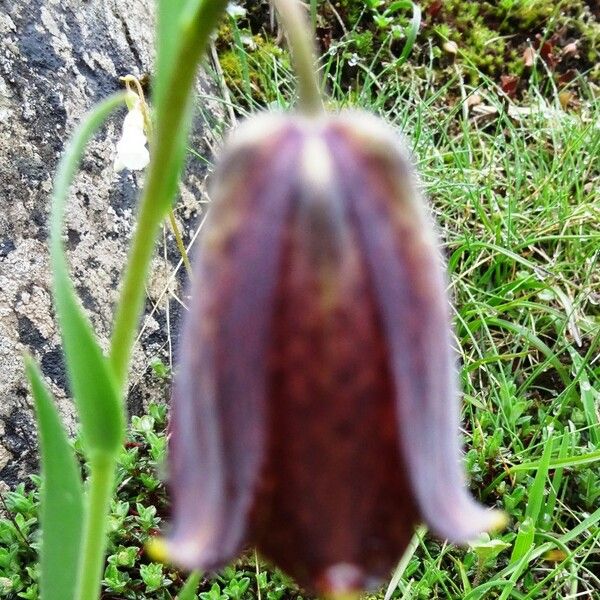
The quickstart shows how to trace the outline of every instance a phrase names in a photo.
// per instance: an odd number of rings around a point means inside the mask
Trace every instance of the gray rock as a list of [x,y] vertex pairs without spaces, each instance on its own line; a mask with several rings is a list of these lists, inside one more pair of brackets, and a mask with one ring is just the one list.
[[[2,203],[0,217],[0,480],[10,487],[37,467],[37,441],[29,392],[23,371],[22,354],[27,349],[38,359],[67,426],[73,431],[75,422],[52,305],[47,238],[47,221],[53,173],[70,133],[90,106],[120,88],[119,77],[131,73],[139,76],[151,70],[153,62],[153,0],[2,0],[0,4],[0,195]],[[125,114],[124,110],[105,126],[89,147],[68,206],[65,238],[75,284],[103,345],[107,347],[116,291],[132,229],[141,175],[113,172],[114,147]],[[130,411],[139,411],[148,399],[166,399],[169,385],[152,377],[149,365],[154,356],[169,364],[174,331],[181,312],[183,269],[173,274],[179,255],[167,229],[153,265],[142,336],[136,350],[131,372]],[[189,167],[177,215],[186,240],[193,234],[202,198],[203,168],[199,160]],[[201,131],[196,131],[192,144],[201,151]]]

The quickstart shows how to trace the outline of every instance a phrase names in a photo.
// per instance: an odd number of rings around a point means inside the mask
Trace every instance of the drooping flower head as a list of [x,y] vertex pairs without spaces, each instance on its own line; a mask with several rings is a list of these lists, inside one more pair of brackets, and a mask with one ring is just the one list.
[[402,140],[378,119],[359,112],[336,115],[298,116],[260,116],[249,121],[233,135],[215,173],[212,210],[197,253],[191,306],[184,325],[172,411],[170,474],[173,503],[173,530],[167,545],[170,557],[183,567],[210,570],[223,566],[247,546],[254,546],[308,589],[325,594],[369,588],[388,575],[406,547],[415,525],[423,519],[438,536],[461,543],[498,524],[498,514],[477,505],[468,495],[460,457],[457,384],[444,265],[428,210],[419,192]]

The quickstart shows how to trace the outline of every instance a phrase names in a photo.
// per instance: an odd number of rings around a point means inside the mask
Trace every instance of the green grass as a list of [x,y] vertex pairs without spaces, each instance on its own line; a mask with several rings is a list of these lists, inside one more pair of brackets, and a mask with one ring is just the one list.
[[[344,59],[337,55],[327,55],[322,70],[324,86],[331,91],[330,108],[360,107],[379,114],[404,134],[414,155],[441,231],[450,272],[457,338],[462,358],[464,440],[472,490],[486,505],[502,507],[512,519],[507,531],[465,549],[448,546],[428,536],[421,539],[392,593],[399,598],[509,599],[600,598],[600,428],[597,423],[600,399],[600,226],[599,166],[600,146],[600,103],[582,77],[572,85],[581,92],[581,105],[575,110],[562,111],[556,90],[549,81],[534,77],[519,106],[535,108],[519,119],[495,83],[481,74],[473,78],[466,68],[455,69],[453,79],[440,79],[433,70],[409,65],[375,76],[370,68],[349,85],[343,84]],[[240,116],[265,104],[286,109],[294,88],[286,57],[274,57],[250,96],[244,86],[228,90],[229,110]],[[467,111],[462,98],[478,97],[480,105]],[[475,80],[483,82],[475,89],[466,82]],[[252,53],[244,57],[252,67]],[[372,598],[384,598],[385,589]]]
[[[479,94],[485,104],[497,108],[499,113],[483,118],[464,113],[456,88],[461,86],[459,79],[439,88],[416,73],[405,72],[373,89],[355,89],[352,94],[363,107],[379,112],[406,135],[413,148],[424,185],[442,232],[450,269],[457,339],[461,351],[466,460],[474,493],[486,504],[503,507],[511,517],[511,527],[496,538],[508,544],[507,549],[482,567],[475,551],[464,552],[429,540],[421,544],[398,586],[408,598],[600,598],[600,528],[600,478],[598,413],[600,406],[599,318],[600,266],[600,197],[598,193],[600,138],[598,101],[590,93],[576,113],[557,110],[551,119],[535,113],[519,121],[510,117],[497,89],[488,79],[476,90],[462,84],[463,95]],[[533,86],[521,104],[559,106],[549,90],[540,90]],[[569,544],[551,543],[563,551],[544,561],[547,542],[567,537]],[[586,526],[572,539],[570,533],[584,521]],[[342,93],[335,100],[345,105]]]
[[[441,231],[450,272],[457,338],[462,358],[463,420],[466,460],[472,491],[485,505],[503,507],[512,521],[505,531],[465,549],[450,546],[430,536],[420,536],[397,584],[390,591],[396,599],[515,599],[600,598],[600,310],[600,170],[600,102],[582,79],[573,83],[580,91],[580,106],[563,113],[552,85],[541,88],[534,78],[520,105],[548,107],[517,119],[509,115],[507,101],[492,81],[481,75],[479,88],[471,88],[469,73],[456,69],[454,77],[441,83],[434,70],[408,65],[376,77],[368,67],[349,85],[343,84],[344,57],[327,55],[322,71],[333,109],[358,106],[377,113],[403,132],[416,160]],[[173,599],[185,580],[178,572],[151,563],[141,550],[147,538],[167,523],[168,501],[160,476],[165,447],[165,407],[153,406],[149,415],[134,420],[127,448],[121,453],[117,494],[112,509],[109,557],[104,583],[105,599]],[[30,491],[21,488],[5,495],[8,516],[0,522],[0,597],[36,599],[37,490]],[[201,600],[252,599],[307,598],[283,575],[248,554],[216,576],[201,578],[199,591]],[[262,102],[285,108],[293,94],[293,81],[285,55],[273,57],[251,98],[244,86],[218,93],[226,114],[239,117]],[[460,96],[480,98],[479,107],[465,112]],[[226,127],[207,120],[211,135],[219,139]],[[161,372],[156,386],[168,385],[169,374]],[[385,588],[369,598],[384,598]],[[491,107],[484,115],[480,106]]]

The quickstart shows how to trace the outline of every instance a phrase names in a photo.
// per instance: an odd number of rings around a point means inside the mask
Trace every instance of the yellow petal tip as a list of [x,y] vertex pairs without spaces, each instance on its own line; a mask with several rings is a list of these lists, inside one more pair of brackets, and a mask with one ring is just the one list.
[[508,516],[504,511],[498,510],[494,510],[491,515],[490,522],[489,531],[494,532],[498,532],[505,529],[508,525],[510,520]]
[[153,562],[167,563],[169,558],[168,553],[167,544],[165,539],[160,537],[155,537],[148,540],[145,545],[145,549],[146,553]]
[[356,591],[345,591],[341,592],[330,592],[324,596],[325,600],[359,600],[360,596],[360,592]]

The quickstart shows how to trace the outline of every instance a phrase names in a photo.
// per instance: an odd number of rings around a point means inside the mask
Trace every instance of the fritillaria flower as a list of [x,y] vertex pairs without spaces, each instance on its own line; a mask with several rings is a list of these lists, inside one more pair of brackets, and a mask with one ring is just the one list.
[[173,502],[173,526],[167,553],[180,566],[210,570],[223,566],[247,546],[254,546],[306,588],[326,595],[371,587],[388,575],[406,547],[417,523],[424,521],[439,537],[463,543],[498,524],[498,514],[477,505],[468,494],[462,469],[458,433],[458,395],[444,267],[426,205],[419,194],[403,142],[374,116],[350,112],[338,115],[292,116],[261,116],[246,123],[233,135],[219,164],[214,183],[213,204],[196,259],[192,301],[184,327],[172,411],[170,473]]

